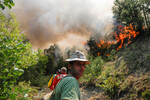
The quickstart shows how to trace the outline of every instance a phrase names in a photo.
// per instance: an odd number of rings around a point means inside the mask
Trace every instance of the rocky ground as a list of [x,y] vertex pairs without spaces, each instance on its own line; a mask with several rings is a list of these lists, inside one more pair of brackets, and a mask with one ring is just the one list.
[[[80,88],[82,96],[82,100],[100,100],[100,93],[103,91],[99,88],[98,88],[90,86],[86,87],[83,86],[81,87]],[[34,100],[41,100],[42,97],[50,92],[51,92],[49,88],[46,87],[48,86],[44,86],[41,90],[40,89],[37,96],[34,96]]]
[[99,88],[94,87],[90,86],[87,86],[89,87],[82,87],[80,88],[82,96],[82,100],[100,100],[100,93],[103,91]]

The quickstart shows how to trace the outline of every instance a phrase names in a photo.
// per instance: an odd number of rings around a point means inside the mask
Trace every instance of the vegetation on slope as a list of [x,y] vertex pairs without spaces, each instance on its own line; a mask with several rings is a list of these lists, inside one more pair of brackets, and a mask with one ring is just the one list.
[[97,57],[93,60],[91,60],[91,64],[86,67],[85,73],[81,80],[82,83],[90,85],[95,85],[96,87],[100,87],[102,88],[104,92],[103,95],[99,95],[102,97],[98,97],[96,98],[115,99],[122,99],[120,98],[127,99],[141,99],[148,100],[148,99],[150,96],[150,84],[149,86],[150,80],[150,66],[149,68],[150,62],[150,42],[149,35],[145,34],[144,37],[142,34],[141,38],[139,38],[133,42],[129,45],[124,48],[123,48],[116,53],[114,57],[115,58],[110,61],[105,61],[99,56]]
[[[118,44],[113,44],[108,46],[108,42],[104,42],[103,45],[99,46],[96,41],[91,38],[89,40],[87,43],[91,51],[88,51],[89,57],[88,57],[92,64],[86,66],[85,74],[81,80],[82,83],[90,85],[94,85],[103,89],[104,92],[95,98],[110,99],[143,99],[148,100],[150,97],[150,66],[150,47],[149,30],[150,32],[149,4],[148,0],[115,0],[113,10],[116,23],[122,27],[126,27],[132,24],[135,31],[141,33],[129,44],[123,44],[126,46],[116,52],[116,49],[122,41],[118,41]],[[33,99],[33,95],[36,95],[37,91],[36,89],[32,89],[30,85],[38,86],[42,87],[44,84],[47,84],[48,80],[53,73],[59,68],[66,65],[62,56],[59,46],[55,44],[44,50],[44,53],[38,50],[38,52],[34,52],[31,45],[24,36],[19,28],[19,24],[16,20],[14,14],[10,14],[6,17],[1,11],[0,16],[0,23],[1,21],[0,30],[0,70],[0,99],[13,99],[11,100],[20,99]],[[0,8],[5,9],[4,5],[10,8],[14,5],[13,0],[4,0],[5,2],[0,2]],[[120,40],[119,34],[120,34],[117,28],[119,26],[114,26],[114,30]]]

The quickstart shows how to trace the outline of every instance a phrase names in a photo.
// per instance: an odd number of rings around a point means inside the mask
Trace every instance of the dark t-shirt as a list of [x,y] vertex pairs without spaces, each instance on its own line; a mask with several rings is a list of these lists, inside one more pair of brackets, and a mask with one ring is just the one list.
[[61,80],[57,85],[54,91],[53,90],[54,94],[53,98],[54,97],[53,99],[51,98],[50,100],[60,100],[64,99],[71,100],[81,100],[80,92],[79,87],[78,81],[73,77],[71,76],[67,76]]

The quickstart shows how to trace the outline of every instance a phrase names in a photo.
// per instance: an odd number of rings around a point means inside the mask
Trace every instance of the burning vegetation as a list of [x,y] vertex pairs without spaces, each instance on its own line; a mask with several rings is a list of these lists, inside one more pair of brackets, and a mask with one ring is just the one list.
[[[94,56],[109,56],[111,52],[112,48],[113,49],[116,51],[117,51],[122,48],[126,46],[131,43],[134,38],[136,38],[136,37],[139,33],[140,32],[136,32],[136,27],[135,29],[131,23],[129,26],[123,27],[122,25],[118,25],[116,29],[117,29],[117,31],[113,33],[112,34],[114,38],[114,40],[112,41],[105,40],[101,39],[100,40],[99,42],[96,42],[92,36],[90,39],[89,41],[88,39],[87,45],[88,45],[90,49],[89,52],[92,52],[89,54],[92,54]],[[83,45],[86,45],[86,42],[82,42]],[[96,51],[96,55],[95,53]]]
[[139,33],[140,32],[136,32],[131,23],[130,26],[126,27],[123,28],[122,26],[118,26],[119,28],[120,33],[114,33],[115,37],[117,41],[117,43],[119,43],[120,44],[117,49],[117,51],[121,48],[125,46],[127,44],[131,43],[132,39],[136,37]]

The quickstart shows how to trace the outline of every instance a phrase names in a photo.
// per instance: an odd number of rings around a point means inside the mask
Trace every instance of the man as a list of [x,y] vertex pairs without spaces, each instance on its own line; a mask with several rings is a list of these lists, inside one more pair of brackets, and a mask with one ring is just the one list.
[[61,74],[61,70],[59,69],[55,72],[57,73],[53,75],[53,81],[56,76]]
[[56,72],[56,74],[54,74],[51,78],[48,83],[48,84],[49,89],[52,84],[55,77],[61,73],[59,68]]
[[61,70],[61,74],[59,74],[55,77],[51,86],[50,87],[51,90],[54,90],[57,84],[61,79],[67,75],[66,72],[67,74],[67,69],[64,67],[62,67]]
[[68,62],[69,62],[68,67],[68,75],[61,80],[57,85],[50,98],[50,100],[81,100],[80,90],[79,89],[79,85],[78,81],[79,79],[83,74],[85,69],[85,65],[88,64],[89,64],[89,62],[86,58],[84,54],[85,53],[83,53],[79,51],[75,51],[75,52],[70,54],[70,58],[65,60]]

